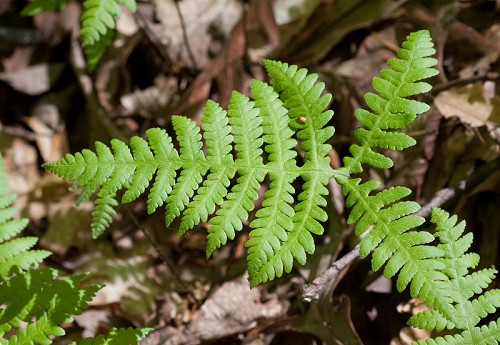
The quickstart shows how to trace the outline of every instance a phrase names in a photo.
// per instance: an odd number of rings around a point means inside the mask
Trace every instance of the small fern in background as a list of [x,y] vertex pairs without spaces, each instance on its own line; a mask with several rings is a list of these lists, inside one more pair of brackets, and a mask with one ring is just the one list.
[[[421,290],[421,300],[424,295],[428,304],[434,307],[430,310],[421,312],[411,317],[408,322],[411,326],[429,330],[457,329],[459,334],[418,341],[418,344],[497,344],[500,340],[500,318],[485,325],[479,326],[480,321],[490,314],[494,314],[500,306],[500,289],[494,289],[484,292],[487,287],[496,278],[497,270],[491,268],[469,273],[470,269],[476,267],[480,259],[477,253],[466,253],[472,243],[473,237],[472,233],[463,234],[465,227],[465,221],[457,223],[457,216],[451,216],[443,210],[435,208],[432,212],[432,223],[436,224],[436,235],[440,243],[437,247],[442,252],[442,256],[436,259],[440,265],[440,269],[430,271]],[[475,295],[479,297],[473,299]]]
[[[375,271],[383,267],[386,278],[397,276],[397,289],[402,292],[409,284],[412,297],[419,297],[433,309],[414,318],[410,322],[417,327],[464,330],[458,337],[474,340],[453,342],[455,338],[438,339],[437,344],[496,344],[500,333],[495,322],[485,329],[476,327],[479,321],[498,307],[496,292],[482,294],[477,300],[469,301],[473,294],[480,294],[493,278],[495,270],[488,270],[466,275],[467,269],[477,263],[477,255],[463,255],[468,248],[454,227],[439,210],[435,210],[433,219],[438,226],[437,235],[412,229],[425,223],[423,218],[413,215],[420,207],[415,201],[403,201],[410,193],[410,189],[399,186],[379,191],[380,181],[363,181],[358,176],[368,166],[379,169],[391,168],[394,162],[379,150],[402,150],[415,144],[415,140],[398,130],[407,127],[419,114],[428,110],[430,106],[408,98],[430,90],[432,86],[420,80],[436,75],[433,43],[427,30],[422,30],[409,35],[397,55],[373,82],[376,93],[366,93],[365,100],[371,110],[357,110],[355,114],[361,126],[353,133],[357,142],[350,147],[350,156],[344,158],[344,167],[333,170],[327,155],[331,148],[326,142],[334,135],[334,129],[328,123],[334,113],[326,108],[331,100],[331,94],[322,95],[324,83],[316,83],[317,76],[295,66],[268,60],[263,63],[271,79],[271,85],[258,81],[252,81],[251,98],[234,91],[227,112],[210,99],[204,108],[201,128],[193,121],[183,116],[172,116],[174,139],[164,129],[154,128],[146,131],[146,139],[134,136],[128,145],[117,139],[112,140],[110,146],[97,142],[95,152],[84,150],[80,153],[68,154],[61,160],[44,164],[47,169],[83,188],[81,200],[97,195],[92,228],[94,237],[100,236],[111,222],[122,191],[121,202],[128,203],[147,193],[147,211],[152,214],[159,206],[166,205],[165,219],[167,225],[180,216],[180,236],[201,222],[208,222],[207,257],[243,228],[243,222],[249,219],[263,181],[266,177],[269,184],[261,206],[250,223],[247,259],[250,285],[254,286],[291,271],[294,260],[303,265],[315,249],[313,235],[322,235],[327,215],[323,208],[326,204],[327,185],[332,177],[340,184],[348,207],[352,208],[347,222],[355,225],[356,235],[366,234],[361,243],[361,256],[372,254],[372,266]],[[462,261],[466,270],[453,271],[453,266]],[[301,179],[301,191],[296,191],[293,182]],[[464,315],[472,318],[475,322],[464,324]],[[442,245],[434,245],[437,236]],[[466,289],[460,295],[457,289]],[[175,139],[180,150],[174,147]]]
[[[0,344],[18,345],[39,344],[51,344],[53,336],[61,336],[66,333],[60,325],[73,322],[73,315],[79,315],[100,288],[99,286],[79,287],[80,283],[87,275],[81,275],[69,277],[61,277],[56,269],[38,267],[40,263],[52,253],[44,250],[32,250],[38,239],[34,237],[16,237],[27,225],[27,219],[13,220],[17,210],[11,206],[15,199],[15,195],[8,194],[7,181],[0,156]],[[101,336],[94,339],[86,339],[79,343],[83,345],[102,344],[135,344],[148,333],[150,329],[130,329],[112,329],[107,337]]]
[[[135,12],[137,7],[136,0],[83,0],[83,6],[81,16],[81,26],[80,35],[87,61],[87,68],[90,72],[94,69],[106,50],[110,45],[114,36],[114,30],[117,18],[121,15],[121,10],[119,5],[123,5],[131,12]],[[44,12],[61,10],[71,0],[34,0],[21,11],[21,15],[32,16]]]

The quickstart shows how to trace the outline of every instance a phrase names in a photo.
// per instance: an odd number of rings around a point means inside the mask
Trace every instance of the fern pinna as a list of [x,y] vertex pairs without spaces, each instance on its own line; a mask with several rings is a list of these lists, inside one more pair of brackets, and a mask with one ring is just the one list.
[[[328,94],[322,95],[324,84],[316,82],[317,76],[295,66],[268,60],[264,61],[272,86],[260,81],[252,81],[251,99],[237,92],[233,92],[227,112],[210,99],[204,108],[201,129],[190,119],[180,116],[172,117],[174,139],[164,129],[153,128],[146,131],[146,139],[134,136],[128,145],[119,140],[111,140],[111,148],[97,141],[95,153],[87,150],[44,165],[49,170],[83,187],[82,200],[97,194],[92,233],[96,238],[109,226],[118,204],[118,191],[125,190],[120,201],[130,202],[147,192],[147,209],[150,214],[165,203],[167,225],[180,216],[180,236],[201,222],[208,222],[207,257],[243,228],[243,222],[249,219],[263,181],[267,178],[267,188],[261,205],[250,224],[250,239],[246,242],[249,278],[251,286],[270,280],[292,269],[294,259],[304,265],[307,255],[314,252],[313,234],[321,235],[328,214],[321,208],[326,205],[327,185],[332,177],[340,184],[348,206],[352,208],[348,222],[356,223],[355,230],[358,235],[366,234],[361,243],[361,253],[364,257],[373,252],[372,264],[374,271],[384,266],[384,275],[389,278],[399,273],[396,284],[400,291],[410,284],[412,296],[419,296],[431,306],[435,304],[443,317],[450,317],[451,309],[437,306],[449,304],[449,298],[427,289],[445,280],[445,251],[432,243],[436,237],[427,231],[408,231],[424,223],[424,219],[411,214],[419,209],[418,203],[401,200],[410,194],[409,188],[395,187],[377,192],[380,183],[376,181],[362,182],[358,175],[366,165],[381,169],[391,168],[392,160],[376,150],[384,149],[403,150],[416,142],[404,133],[396,131],[410,124],[419,114],[428,110],[429,106],[408,97],[430,90],[431,86],[420,80],[436,75],[433,45],[429,33],[423,30],[409,35],[397,57],[388,61],[389,69],[383,70],[372,84],[379,95],[370,92],[364,97],[370,110],[357,110],[355,114],[361,126],[354,133],[357,143],[352,145],[342,168],[333,170],[327,155],[331,148],[326,142],[333,136],[334,130],[328,123],[333,114],[327,107],[332,97]],[[296,191],[293,182],[300,178],[303,183],[300,191]],[[154,178],[150,191],[146,191]],[[174,147],[175,138],[179,151]]]
[[[7,180],[0,157],[0,344],[18,345],[41,344],[51,344],[54,336],[61,336],[66,333],[60,325],[74,321],[72,315],[80,314],[94,295],[100,288],[99,286],[79,287],[80,283],[86,276],[82,275],[67,277],[60,277],[57,270],[38,267],[41,262],[52,253],[44,250],[32,250],[38,239],[34,237],[16,237],[27,225],[27,219],[17,220],[13,219],[17,211],[12,205],[16,196],[8,193]],[[135,344],[150,331],[146,329],[130,329],[112,329],[107,337],[88,338],[80,342],[81,345],[116,344]]]

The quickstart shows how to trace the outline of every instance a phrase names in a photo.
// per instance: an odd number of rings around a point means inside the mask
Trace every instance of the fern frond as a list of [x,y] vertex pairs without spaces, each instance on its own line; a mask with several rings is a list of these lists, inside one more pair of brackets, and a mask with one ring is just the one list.
[[[261,182],[267,175],[269,188],[265,193],[261,208],[250,225],[250,238],[247,242],[249,275],[252,287],[291,270],[294,259],[303,264],[314,249],[313,234],[321,234],[327,217],[322,207],[326,205],[327,185],[332,176],[341,184],[349,206],[353,208],[348,222],[357,222],[356,233],[361,234],[374,227],[362,242],[362,255],[375,250],[373,267],[378,268],[387,263],[385,274],[391,277],[401,270],[397,285],[401,290],[412,281],[412,291],[419,292],[428,278],[420,276],[422,272],[431,267],[440,268],[441,263],[432,258],[442,256],[442,251],[428,245],[435,238],[427,232],[409,233],[409,229],[422,223],[424,219],[410,215],[419,208],[415,202],[401,202],[409,193],[409,189],[397,187],[376,193],[379,183],[372,181],[364,183],[350,175],[362,172],[362,164],[385,168],[392,166],[391,160],[375,150],[379,148],[404,149],[415,142],[405,134],[390,131],[406,126],[419,113],[427,109],[427,105],[405,98],[431,88],[419,80],[437,73],[430,67],[437,62],[428,56],[434,51],[428,33],[422,31],[410,35],[396,59],[390,60],[391,69],[382,71],[380,78],[374,80],[374,88],[382,95],[368,94],[366,100],[372,111],[357,111],[362,126],[355,134],[360,143],[351,147],[352,157],[345,157],[345,168],[334,171],[327,155],[331,148],[326,142],[334,133],[333,127],[327,125],[334,113],[326,109],[332,95],[321,95],[325,85],[316,82],[317,76],[295,66],[272,61],[264,61],[273,86],[257,81],[252,82],[252,101],[237,93],[233,93],[228,114],[212,101],[207,102],[202,119],[202,133],[193,121],[179,116],[172,117],[175,136],[179,145],[179,153],[173,146],[171,138],[162,130],[154,129],[146,132],[146,140],[134,136],[130,141],[131,155],[126,144],[114,140],[112,156],[98,144],[96,156],[84,151],[43,166],[66,179],[77,180],[78,186],[92,189],[102,183],[98,193],[100,210],[99,232],[107,225],[114,209],[105,207],[107,194],[113,199],[120,188],[125,190],[122,202],[130,202],[145,192],[152,179],[156,176],[148,196],[148,213],[166,203],[166,225],[181,216],[180,234],[207,220],[210,225],[207,247],[207,256],[235,235],[253,208]],[[304,182],[296,200],[293,182],[300,177]],[[304,156],[297,160],[296,145]],[[206,154],[202,149],[205,140]],[[119,154],[127,158],[118,159]]]
[[[435,259],[444,265],[439,271],[443,274],[441,278],[426,282],[429,290],[433,290],[435,295],[444,296],[435,298],[432,312],[422,312],[412,317],[408,322],[412,326],[421,328],[441,330],[445,327],[463,331],[458,335],[419,342],[419,344],[496,344],[500,338],[500,330],[498,326],[498,321],[491,323],[489,327],[477,325],[489,314],[495,313],[500,306],[500,289],[494,289],[483,293],[496,276],[497,271],[493,269],[485,269],[469,274],[470,269],[476,266],[478,262],[478,255],[473,253],[465,254],[472,243],[472,233],[464,235],[465,222],[457,223],[457,218],[440,209],[434,208],[431,221],[436,225],[436,236],[440,242],[438,246],[444,253],[443,257]],[[479,296],[473,299],[475,295]]]

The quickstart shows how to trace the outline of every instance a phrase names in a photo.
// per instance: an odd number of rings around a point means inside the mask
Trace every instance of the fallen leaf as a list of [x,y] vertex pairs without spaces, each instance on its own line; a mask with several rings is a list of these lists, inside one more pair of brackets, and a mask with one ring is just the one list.
[[55,63],[51,64],[41,63],[43,64],[34,65],[21,70],[0,73],[0,79],[10,84],[11,87],[20,92],[30,95],[38,95],[49,91],[61,74],[65,66],[65,63]]
[[[454,89],[443,91],[437,95],[434,102],[438,109],[445,118],[458,117],[460,121],[473,127],[478,127],[486,125],[492,115],[499,116],[492,113],[494,109],[493,103],[500,103],[500,96],[494,96],[490,98],[485,95],[484,85],[477,83]],[[495,111],[499,111],[497,106]]]

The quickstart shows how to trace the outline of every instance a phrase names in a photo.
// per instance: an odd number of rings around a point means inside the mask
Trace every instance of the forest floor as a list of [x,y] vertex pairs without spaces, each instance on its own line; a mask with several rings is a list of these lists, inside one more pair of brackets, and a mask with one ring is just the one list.
[[406,130],[419,144],[403,153],[393,154],[394,169],[368,172],[382,182],[382,187],[404,185],[413,189],[412,198],[424,206],[433,201],[467,221],[469,231],[475,232],[474,250],[482,256],[481,267],[500,266],[500,219],[500,5],[499,1],[288,0],[161,0],[139,1],[136,14],[123,9],[114,41],[93,72],[87,72],[78,38],[80,3],[71,1],[62,11],[27,17],[18,15],[27,1],[1,0],[0,11],[0,148],[21,215],[31,219],[26,234],[40,237],[39,246],[54,253],[45,264],[69,274],[91,272],[86,283],[105,285],[86,310],[68,329],[64,342],[101,333],[119,325],[156,328],[141,344],[407,344],[428,334],[405,326],[409,316],[422,308],[418,300],[411,300],[408,292],[398,294],[394,283],[371,271],[369,260],[354,259],[319,301],[307,302],[301,297],[304,286],[354,247],[358,239],[347,224],[343,198],[332,181],[331,208],[335,213],[325,225],[325,234],[316,238],[316,251],[304,266],[296,265],[290,274],[250,290],[245,274],[247,229],[243,229],[232,243],[217,251],[210,260],[205,259],[206,223],[179,238],[175,223],[167,229],[161,210],[148,217],[143,199],[122,207],[107,234],[93,241],[90,229],[92,202],[74,206],[79,193],[67,191],[71,185],[40,168],[42,163],[60,159],[67,153],[93,147],[96,140],[108,143],[113,138],[127,139],[152,127],[170,128],[170,115],[183,114],[199,122],[204,104],[209,97],[226,108],[233,89],[248,94],[251,79],[267,80],[261,61],[266,57],[297,65],[317,74],[333,97],[332,167],[340,166],[357,125],[353,110],[365,106],[363,95],[372,89],[371,83],[410,32],[421,29],[431,30],[437,52],[439,75],[429,81],[435,88],[426,96],[432,108]]

